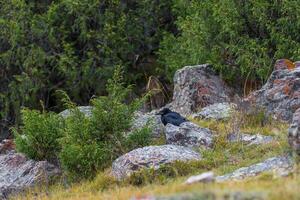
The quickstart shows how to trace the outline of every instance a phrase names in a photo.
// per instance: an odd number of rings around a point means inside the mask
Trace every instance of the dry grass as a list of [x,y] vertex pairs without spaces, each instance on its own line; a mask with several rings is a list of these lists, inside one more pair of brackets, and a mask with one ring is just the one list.
[[86,199],[95,200],[103,199],[104,200],[127,200],[133,197],[151,196],[154,195],[159,196],[174,195],[174,194],[191,192],[196,193],[202,193],[211,192],[220,196],[227,193],[234,192],[252,192],[260,194],[267,199],[277,200],[290,199],[300,199],[299,186],[300,188],[300,177],[294,176],[283,178],[276,178],[260,176],[260,177],[250,179],[245,181],[237,182],[216,183],[206,184],[197,184],[188,186],[182,184],[184,177],[179,178],[165,185],[159,185],[155,184],[142,187],[127,186],[125,187],[116,186],[104,191],[98,190],[91,190],[89,183],[77,185],[69,189],[65,190],[60,187],[53,188],[49,196],[44,193],[37,196],[30,194],[15,199],[29,199],[52,200],[63,200],[67,199],[80,200]]

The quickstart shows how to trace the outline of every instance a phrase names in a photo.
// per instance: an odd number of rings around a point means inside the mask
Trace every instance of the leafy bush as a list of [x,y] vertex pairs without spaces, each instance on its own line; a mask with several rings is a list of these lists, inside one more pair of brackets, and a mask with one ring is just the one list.
[[66,119],[66,126],[64,130],[64,137],[61,141],[62,150],[60,154],[60,159],[63,167],[70,176],[70,177],[74,179],[89,178],[94,176],[98,170],[102,170],[109,166],[113,160],[122,154],[134,148],[146,145],[150,142],[150,129],[144,128],[131,134],[127,139],[125,134],[130,128],[134,116],[134,112],[139,108],[144,99],[138,99],[129,104],[125,104],[124,102],[130,91],[130,87],[125,87],[123,81],[121,68],[117,68],[112,79],[109,80],[107,86],[108,96],[104,96],[98,97],[92,100],[93,109],[91,117],[87,117],[77,109],[72,109],[72,115]]
[[125,145],[127,149],[127,151],[130,151],[137,148],[143,147],[149,145],[152,141],[151,135],[151,131],[150,127],[146,126],[147,127],[144,127],[134,131],[127,136],[126,138]]
[[35,110],[23,109],[22,112],[22,120],[24,125],[19,130],[15,129],[15,134],[16,138],[15,141],[17,150],[24,153],[33,159],[38,160],[45,160],[56,162],[58,153],[60,150],[60,146],[58,141],[62,136],[61,130],[63,126],[63,121],[57,114],[49,112],[40,112]]
[[298,2],[293,0],[281,1],[257,0],[242,1],[230,0],[215,1],[207,0],[197,1],[175,0],[173,11],[178,17],[177,24],[180,31],[179,34],[173,34],[167,33],[163,41],[159,52],[161,63],[167,67],[169,79],[171,78],[176,70],[184,66],[204,63],[208,62],[214,65],[215,69],[220,72],[228,80],[232,81],[239,80],[265,81],[272,69],[275,60],[281,58],[288,58],[292,60],[300,60],[299,52],[300,46],[300,35],[298,34],[300,30],[300,6]]

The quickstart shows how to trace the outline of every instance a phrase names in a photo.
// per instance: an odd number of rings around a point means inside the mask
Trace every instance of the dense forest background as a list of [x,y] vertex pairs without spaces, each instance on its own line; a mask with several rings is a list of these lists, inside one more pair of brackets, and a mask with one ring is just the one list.
[[300,59],[300,5],[298,0],[200,0],[40,0],[9,0],[0,2],[0,108],[1,126],[5,128],[20,122],[20,108],[24,106],[31,108],[58,111],[63,109],[56,91],[64,89],[74,102],[83,105],[88,104],[92,96],[106,95],[105,84],[117,66],[124,66],[126,83],[135,85],[135,96],[144,92],[150,77],[155,77],[165,84],[171,84],[173,75],[176,70],[186,65],[209,63],[220,73],[225,80],[237,87],[243,87],[246,81],[255,82],[259,84],[264,83],[271,72],[276,59],[287,58],[295,61]]

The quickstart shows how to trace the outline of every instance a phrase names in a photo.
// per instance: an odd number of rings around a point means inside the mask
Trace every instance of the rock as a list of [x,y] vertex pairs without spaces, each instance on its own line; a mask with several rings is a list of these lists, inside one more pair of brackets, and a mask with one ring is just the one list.
[[167,124],[165,128],[165,132],[167,144],[172,144],[189,147],[202,147],[209,148],[212,146],[213,142],[213,136],[212,132],[208,129],[206,128],[202,128],[191,122],[185,122],[180,125],[181,126],[176,126],[171,124]]
[[288,130],[288,141],[293,150],[299,155],[300,155],[300,108],[298,109],[297,109],[293,116],[293,119],[291,124]]
[[261,89],[250,94],[245,100],[251,104],[265,108],[267,114],[272,116],[274,118],[285,121],[291,122],[293,114],[300,106],[300,68],[296,68],[292,70],[286,69],[281,69],[273,71],[267,82]]
[[115,178],[119,180],[129,176],[133,173],[138,171],[141,169],[149,168],[158,169],[161,165],[168,164],[172,163],[176,161],[185,161],[200,160],[202,155],[188,148],[180,146],[172,145],[163,145],[161,146],[150,146],[136,149],[130,152],[123,155],[114,161],[112,165],[112,173]]
[[189,185],[190,184],[202,182],[203,183],[213,182],[215,177],[214,178],[214,173],[212,172],[206,172],[204,173],[203,173],[199,175],[189,177],[185,182],[185,184]]
[[[80,112],[84,113],[86,117],[90,117],[92,115],[92,111],[93,107],[91,106],[80,106],[76,107],[78,108]],[[71,110],[69,109],[67,109],[58,114],[60,115],[64,118],[66,118],[70,116],[71,114]]]
[[287,59],[279,59],[278,61],[277,59],[274,67],[275,70],[277,70],[291,69],[295,68],[295,64],[291,61]]
[[192,115],[192,118],[197,119],[203,119],[207,120],[211,119],[216,120],[224,120],[229,118],[236,107],[236,104],[230,103],[224,102],[226,103],[216,103],[203,108],[201,111]]
[[255,135],[241,133],[239,134],[229,134],[227,138],[229,142],[241,142],[245,143],[250,146],[250,145],[254,145],[265,144],[275,141],[274,140],[272,136],[267,136],[259,134],[255,134]]
[[39,162],[31,160],[27,158],[22,154],[13,152],[10,152],[6,154],[0,154],[0,196],[5,199],[11,194],[15,194],[24,190],[29,187],[35,186],[42,183],[48,183],[49,179],[60,174],[60,170],[53,165],[45,161],[39,161]]
[[232,89],[228,87],[222,79],[212,70],[210,65],[206,64],[202,65],[192,66],[187,66],[179,70],[175,73],[174,80],[174,87],[173,100],[171,104],[172,109],[173,109],[181,114],[186,116],[191,114],[206,106],[216,103],[229,102],[234,99],[234,94]]
[[132,126],[131,131],[133,131],[140,128],[146,126],[144,125],[149,125],[150,128],[152,128],[152,136],[155,137],[159,137],[163,134],[164,130],[164,127],[162,123],[159,115],[156,115],[157,111],[155,109],[154,111],[146,113],[143,113],[139,111],[135,113],[135,117],[133,121],[133,125]]
[[255,164],[248,167],[244,167],[234,171],[234,172],[224,175],[215,177],[217,182],[222,182],[230,180],[242,180],[249,177],[253,177],[258,175],[264,172],[272,171],[278,176],[285,176],[293,171],[293,161],[291,157],[287,156],[281,156],[277,157],[273,157],[266,160],[260,163]]

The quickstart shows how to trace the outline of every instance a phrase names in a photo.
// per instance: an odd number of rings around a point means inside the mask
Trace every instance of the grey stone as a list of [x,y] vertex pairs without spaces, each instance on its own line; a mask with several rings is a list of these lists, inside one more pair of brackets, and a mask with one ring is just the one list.
[[229,102],[233,100],[235,96],[233,90],[227,86],[223,80],[213,71],[210,65],[204,64],[205,65],[187,66],[177,71],[174,76],[174,87],[173,100],[171,104],[171,108],[176,111],[185,116],[189,115],[199,110],[199,109],[215,103]]
[[203,108],[202,109],[201,111],[192,115],[192,118],[197,119],[203,119],[207,120],[211,119],[216,120],[224,120],[230,118],[230,117],[236,106],[236,104],[230,103],[224,102],[226,103],[216,103]]
[[250,146],[251,145],[255,145],[266,144],[274,141],[274,138],[271,136],[267,136],[259,134],[254,134],[256,135],[240,133],[238,134],[229,134],[227,138],[229,142],[241,142],[245,143]]
[[299,155],[300,155],[300,108],[298,109],[297,109],[293,116],[293,119],[288,130],[288,141],[293,150]]
[[138,111],[135,114],[135,116],[132,124],[131,131],[133,131],[141,128],[147,125],[152,129],[152,136],[157,138],[161,136],[164,132],[164,126],[162,123],[159,115],[156,115],[157,111],[155,109],[154,111],[146,113],[145,113]]
[[185,184],[190,185],[188,184],[200,183],[200,182],[204,183],[213,182],[215,178],[213,172],[207,172],[194,176],[189,177],[185,182]]
[[[92,111],[93,107],[91,106],[80,106],[76,107],[78,108],[80,112],[84,113],[86,117],[90,117],[92,115]],[[66,118],[70,116],[71,114],[71,110],[69,109],[67,109],[58,114],[64,118]]]
[[208,129],[206,128],[202,128],[191,122],[185,122],[180,125],[181,126],[176,126],[171,124],[167,124],[165,128],[165,132],[167,144],[172,144],[190,147],[200,147],[209,148],[212,146],[213,142],[213,136],[212,132]]
[[272,116],[273,118],[285,121],[291,122],[293,114],[300,106],[300,68],[296,68],[292,70],[284,69],[274,70],[265,85],[259,90],[255,91],[248,96],[244,101],[248,102],[253,105],[265,108],[267,114]]
[[0,154],[0,195],[4,199],[8,198],[9,195],[18,193],[30,187],[36,186],[39,184],[43,183],[47,184],[51,178],[59,175],[60,171],[57,167],[45,161],[39,161],[39,162],[31,160],[27,158],[23,154],[12,152],[5,154]]
[[172,163],[176,161],[184,161],[200,160],[202,155],[188,148],[180,146],[172,145],[163,145],[161,146],[150,146],[136,149],[130,152],[123,155],[114,161],[112,165],[112,174],[115,178],[119,180],[125,178],[129,176],[133,173],[146,168],[153,168],[154,170],[158,169],[161,165],[168,164]]
[[244,167],[234,171],[234,172],[220,176],[217,176],[216,179],[217,182],[222,182],[232,180],[243,180],[243,179],[256,176],[264,172],[274,172],[275,175],[280,176],[285,176],[290,173],[292,172],[294,163],[292,158],[288,156],[280,156],[276,157],[273,157],[266,160],[260,163],[255,164],[248,167]]

